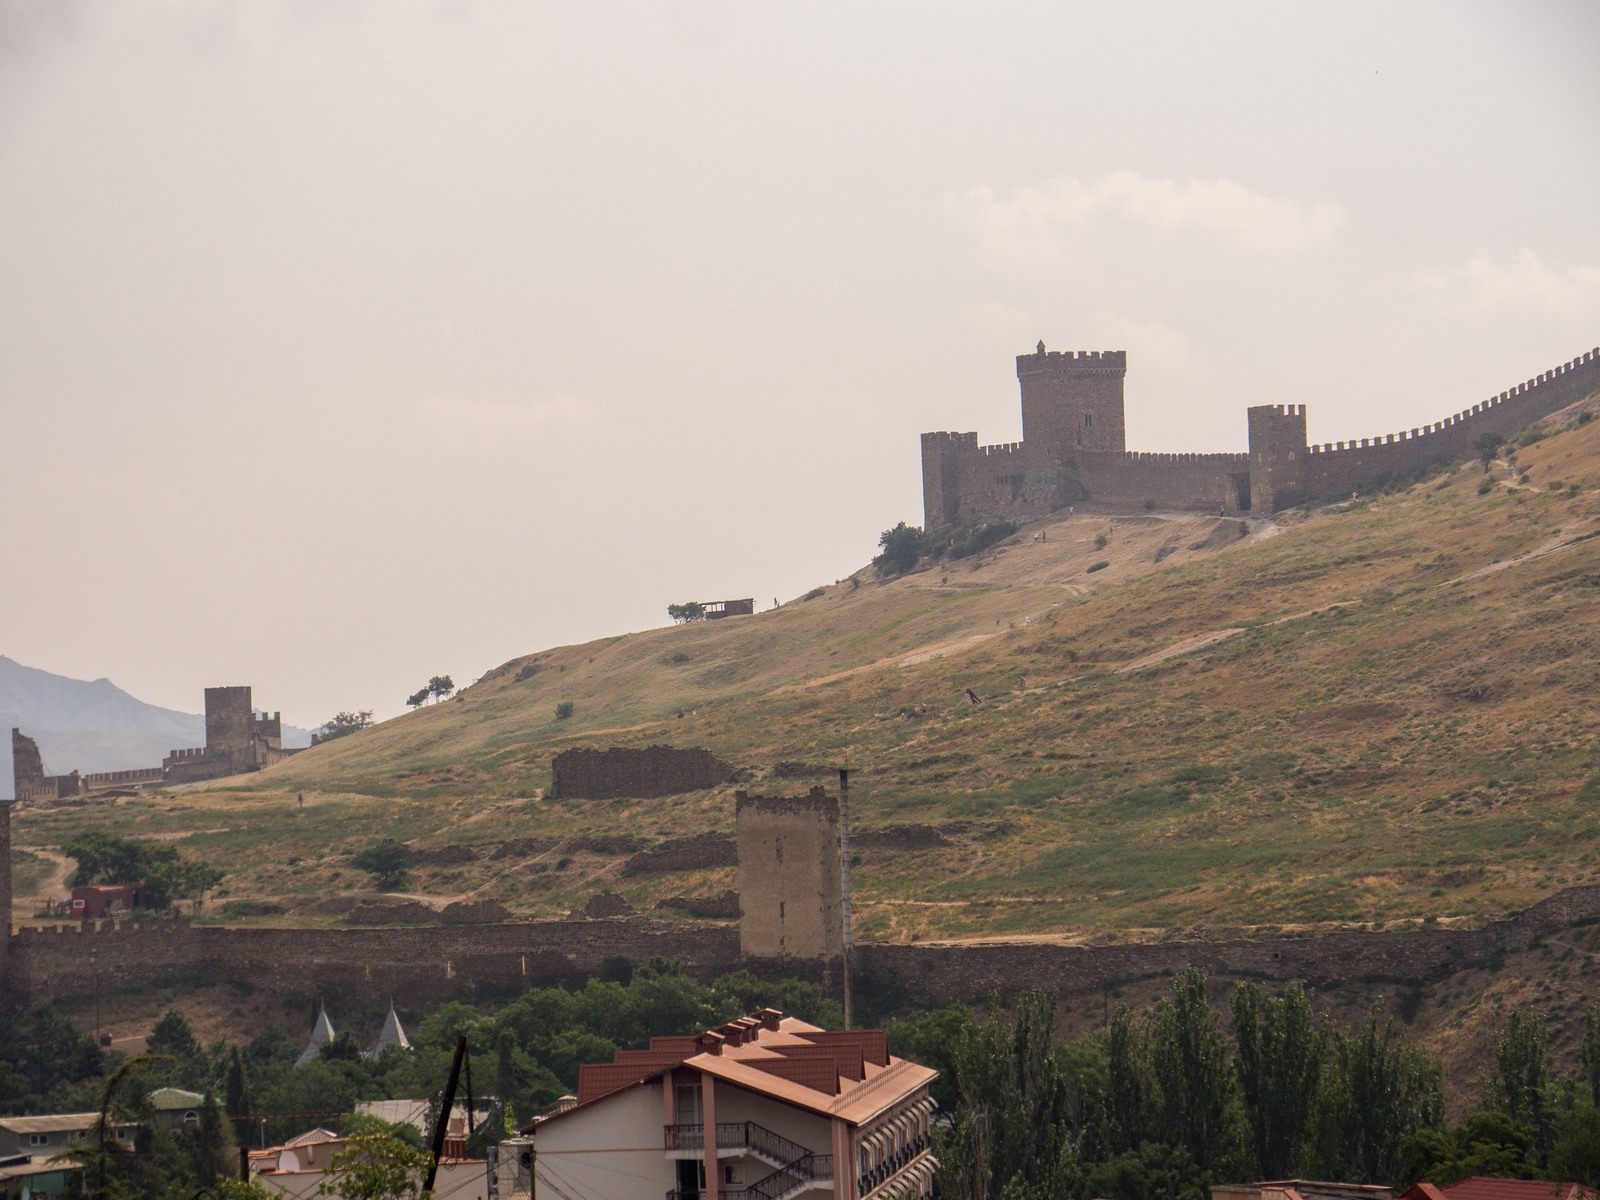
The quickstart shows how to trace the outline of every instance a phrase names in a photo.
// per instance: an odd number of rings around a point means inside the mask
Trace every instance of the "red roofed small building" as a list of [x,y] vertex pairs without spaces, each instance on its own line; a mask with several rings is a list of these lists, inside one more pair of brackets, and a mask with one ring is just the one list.
[[1401,1195],[1400,1200],[1597,1200],[1595,1189],[1575,1183],[1558,1183],[1549,1181],[1508,1179],[1491,1177],[1469,1177],[1446,1187],[1438,1187],[1430,1183],[1418,1183]]
[[611,1063],[581,1066],[576,1104],[536,1120],[524,1131],[533,1137],[533,1200],[734,1200],[841,1200],[930,1195],[936,1163],[929,1150],[930,1085],[938,1072],[890,1055],[883,1030],[827,1031],[768,1008],[698,1035],[652,1039],[649,1050],[618,1052]]

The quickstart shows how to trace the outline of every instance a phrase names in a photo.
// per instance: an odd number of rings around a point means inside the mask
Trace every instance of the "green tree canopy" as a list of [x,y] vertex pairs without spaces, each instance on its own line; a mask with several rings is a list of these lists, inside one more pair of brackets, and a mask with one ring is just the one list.
[[119,838],[98,832],[86,832],[75,837],[61,847],[63,852],[79,863],[70,881],[71,887],[143,883],[146,908],[167,909],[177,899],[197,899],[221,882],[223,873],[207,864],[183,857],[174,846],[140,840]]
[[363,710],[359,711],[342,711],[337,713],[320,727],[319,739],[324,742],[348,735],[369,728],[373,725],[373,710]]
[[1504,443],[1504,439],[1500,434],[1490,431],[1478,435],[1473,444],[1474,448],[1482,463],[1486,474],[1491,463]]
[[382,890],[398,890],[407,883],[407,870],[415,858],[409,847],[392,839],[387,838],[365,848],[352,856],[352,864],[373,876],[375,886]]
[[872,563],[881,576],[891,576],[903,573],[913,568],[923,553],[923,530],[919,527],[908,526],[903,520],[893,528],[883,532],[879,538],[880,553],[872,559]]

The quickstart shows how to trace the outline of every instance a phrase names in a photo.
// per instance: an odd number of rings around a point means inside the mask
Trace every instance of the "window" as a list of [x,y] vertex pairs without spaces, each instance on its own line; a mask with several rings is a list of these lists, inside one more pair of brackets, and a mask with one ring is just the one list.
[[199,1116],[197,1112],[193,1110],[185,1111],[182,1119],[185,1126],[197,1125],[199,1121]]
[[29,1147],[39,1147],[49,1145],[50,1137],[48,1133],[34,1133],[29,1135],[28,1140]]
[[1092,414],[1086,413],[1085,416],[1085,427],[1092,427]]

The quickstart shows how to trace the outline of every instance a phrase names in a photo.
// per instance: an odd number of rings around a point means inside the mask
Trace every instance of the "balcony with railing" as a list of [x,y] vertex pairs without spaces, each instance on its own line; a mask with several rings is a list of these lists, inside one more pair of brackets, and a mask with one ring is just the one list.
[[857,1196],[866,1197],[876,1189],[893,1179],[918,1159],[929,1153],[932,1139],[925,1133],[909,1141],[899,1150],[889,1156],[882,1162],[857,1177]]
[[[743,1187],[723,1186],[720,1190],[721,1200],[790,1200],[811,1189],[832,1189],[834,1170],[833,1155],[813,1154],[803,1146],[752,1122],[717,1123],[715,1130],[716,1149],[719,1157],[725,1152],[758,1158],[778,1168],[761,1180]],[[664,1127],[665,1150],[669,1157],[682,1158],[703,1154],[706,1146],[706,1131],[704,1125],[669,1125]],[[705,1189],[667,1191],[665,1200],[704,1200]]]

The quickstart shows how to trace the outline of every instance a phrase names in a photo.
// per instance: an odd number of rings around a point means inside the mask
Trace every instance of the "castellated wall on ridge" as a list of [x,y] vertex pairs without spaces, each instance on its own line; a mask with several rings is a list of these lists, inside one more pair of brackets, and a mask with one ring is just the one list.
[[1308,446],[1299,469],[1298,496],[1288,504],[1347,496],[1387,477],[1406,474],[1434,464],[1474,457],[1476,439],[1490,432],[1506,437],[1548,415],[1581,400],[1600,389],[1600,349],[1596,349],[1434,424],[1382,436]]
[[1435,465],[1474,456],[1474,442],[1487,431],[1506,436],[1600,390],[1600,349],[1596,349],[1439,422],[1386,435],[1317,445],[1307,444],[1305,404],[1256,405],[1248,409],[1248,452],[1241,454],[1158,454],[1126,451],[1121,445],[1121,352],[1062,354],[1041,351],[1017,358],[1023,393],[1025,439],[1021,442],[980,446],[976,433],[936,432],[921,435],[925,528],[936,529],[984,519],[1014,519],[1042,516],[1076,502],[1259,514],[1362,492]]
[[1250,462],[1248,454],[1173,454],[1126,452],[1118,454],[1080,454],[1076,459],[1084,498],[1100,503],[1138,508],[1148,503],[1154,507],[1239,512],[1241,486],[1248,507]]

